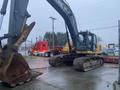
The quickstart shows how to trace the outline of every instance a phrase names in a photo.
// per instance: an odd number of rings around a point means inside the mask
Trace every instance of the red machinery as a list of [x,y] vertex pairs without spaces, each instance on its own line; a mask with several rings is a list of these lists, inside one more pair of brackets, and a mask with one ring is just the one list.
[[37,42],[36,42],[34,46],[30,48],[29,52],[28,50],[29,55],[39,56],[44,55],[47,51],[48,53],[48,42],[46,41],[39,41]]
[[108,63],[118,64],[119,57],[117,56],[105,56],[104,59],[105,62]]
[[118,54],[119,56],[118,50],[113,48],[111,49],[107,49],[104,57],[104,62],[108,63],[112,63],[117,64],[119,59]]

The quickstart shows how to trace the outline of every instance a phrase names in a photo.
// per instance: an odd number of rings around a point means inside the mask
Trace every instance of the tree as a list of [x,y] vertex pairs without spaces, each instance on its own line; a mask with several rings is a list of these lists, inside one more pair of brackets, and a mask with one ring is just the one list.
[[[56,32],[58,33],[54,33],[54,45],[57,46],[64,46],[67,41],[67,38],[66,33]],[[44,36],[44,40],[47,40],[50,48],[51,46],[52,48],[52,41],[53,43],[52,37],[53,33],[51,32],[46,32]]]
[[44,40],[47,40],[48,42],[49,47],[52,47],[52,33],[50,32],[46,32],[44,36]]

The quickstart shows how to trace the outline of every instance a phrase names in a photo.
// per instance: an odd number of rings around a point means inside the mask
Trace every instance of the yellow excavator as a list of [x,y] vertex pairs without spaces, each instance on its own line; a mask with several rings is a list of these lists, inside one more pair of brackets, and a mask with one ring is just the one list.
[[[74,15],[69,5],[66,1],[67,0],[54,0],[52,1],[48,0],[48,1],[53,7],[63,18],[65,22],[66,26],[66,30],[67,32],[69,31],[72,42],[73,44],[71,48],[70,42],[69,38],[68,40],[69,52],[67,54],[63,54],[54,56],[49,59],[49,64],[54,67],[55,67],[65,64],[69,65],[73,65],[74,69],[78,71],[88,71],[99,67],[103,65],[104,61],[102,56],[100,54],[102,53],[98,52],[98,43],[97,36],[93,33],[87,31],[83,31],[79,32],[78,31],[76,20]],[[70,36],[68,35],[67,35],[68,37]]]

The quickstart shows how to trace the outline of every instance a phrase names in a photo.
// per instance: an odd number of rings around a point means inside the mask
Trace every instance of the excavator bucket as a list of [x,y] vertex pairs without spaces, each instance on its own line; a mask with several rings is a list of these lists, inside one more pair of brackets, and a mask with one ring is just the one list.
[[10,85],[8,86],[13,87],[17,85],[20,85],[33,79],[42,74],[40,71],[36,71],[36,69],[31,70],[25,60],[22,56],[21,54],[16,53],[12,53],[10,57],[10,59],[9,59],[7,64],[4,64],[0,66],[0,80],[7,85]]
[[28,25],[25,25],[21,33],[21,35],[17,40],[12,47],[6,45],[6,47],[2,48],[1,47],[0,58],[0,62],[1,60],[0,67],[0,79],[4,84],[9,86],[11,87],[15,87],[16,85],[20,85],[33,79],[42,74],[42,72],[38,69],[30,69],[29,65],[27,63],[21,54],[20,55],[17,51],[19,47],[27,38],[30,32],[34,26],[35,24],[35,22],[31,23],[28,27]]

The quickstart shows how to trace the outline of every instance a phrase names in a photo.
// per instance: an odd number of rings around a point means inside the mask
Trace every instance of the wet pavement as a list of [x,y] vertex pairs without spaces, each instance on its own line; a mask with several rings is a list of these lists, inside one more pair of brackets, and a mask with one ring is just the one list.
[[27,60],[31,68],[41,68],[41,70],[44,74],[40,76],[36,79],[35,80],[25,84],[21,86],[18,86],[14,88],[10,88],[6,87],[1,84],[0,85],[0,90],[113,90],[113,82],[117,80],[118,76],[118,66],[114,64],[106,64],[102,67],[88,72],[76,72],[72,67],[66,66],[61,66],[56,68],[50,67],[48,63],[47,58],[43,58],[29,57]]

